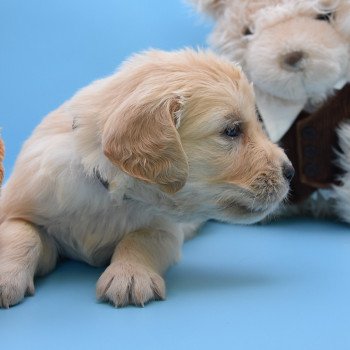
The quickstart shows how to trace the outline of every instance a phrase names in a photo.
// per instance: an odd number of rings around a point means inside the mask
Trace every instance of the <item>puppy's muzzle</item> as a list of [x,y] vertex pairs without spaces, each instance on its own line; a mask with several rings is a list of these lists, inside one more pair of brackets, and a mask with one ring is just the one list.
[[284,158],[278,165],[273,166],[260,174],[255,180],[252,186],[253,194],[253,206],[259,208],[266,208],[279,202],[283,200],[286,196],[289,191],[290,187],[290,183],[295,174],[295,170],[290,161]]

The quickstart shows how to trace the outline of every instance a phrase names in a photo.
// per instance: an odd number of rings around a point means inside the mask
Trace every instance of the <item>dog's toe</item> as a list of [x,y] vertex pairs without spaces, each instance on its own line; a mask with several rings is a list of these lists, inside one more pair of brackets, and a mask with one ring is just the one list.
[[34,284],[32,278],[29,278],[27,274],[23,272],[13,274],[5,273],[0,273],[0,308],[8,308],[19,303],[26,295],[34,295]]
[[143,265],[134,263],[112,263],[101,276],[97,284],[97,297],[98,299],[110,302],[116,306],[121,307],[130,304],[141,306],[152,300],[165,299],[165,284],[163,278]]

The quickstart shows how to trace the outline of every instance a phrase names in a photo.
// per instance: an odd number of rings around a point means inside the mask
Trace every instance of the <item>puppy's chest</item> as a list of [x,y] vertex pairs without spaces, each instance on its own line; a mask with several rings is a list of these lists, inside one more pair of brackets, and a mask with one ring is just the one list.
[[62,215],[53,220],[50,220],[45,226],[47,233],[52,236],[57,244],[60,254],[70,258],[84,261],[92,265],[99,266],[104,265],[110,259],[115,247],[125,234],[131,232],[148,225],[150,220],[145,214],[145,209],[136,203],[124,203],[118,207],[111,202],[110,207],[94,211],[87,207],[81,209],[73,213]]

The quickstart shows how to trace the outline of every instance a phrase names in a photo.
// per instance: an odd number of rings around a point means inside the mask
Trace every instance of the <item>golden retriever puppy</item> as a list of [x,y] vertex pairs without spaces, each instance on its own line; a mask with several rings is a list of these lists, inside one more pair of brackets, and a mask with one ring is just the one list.
[[151,51],[133,57],[111,76],[93,83],[80,91],[70,100],[46,117],[23,147],[12,174],[3,191],[0,203],[0,306],[5,307],[18,303],[25,295],[34,293],[33,276],[46,274],[54,268],[58,257],[62,256],[84,261],[95,266],[110,264],[97,282],[97,297],[118,306],[129,304],[144,305],[148,300],[165,298],[165,285],[161,276],[170,265],[177,261],[184,238],[193,234],[197,228],[209,218],[234,223],[250,223],[260,220],[272,211],[286,196],[293,170],[283,151],[266,137],[255,114],[255,106],[252,88],[239,68],[211,53],[184,50],[176,52]]

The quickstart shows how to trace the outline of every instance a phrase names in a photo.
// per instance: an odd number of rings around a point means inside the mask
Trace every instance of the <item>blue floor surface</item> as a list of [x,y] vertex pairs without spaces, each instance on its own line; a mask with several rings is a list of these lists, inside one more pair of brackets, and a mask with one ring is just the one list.
[[[94,292],[96,280],[102,271],[77,262],[63,262],[54,273],[36,282],[36,296],[28,298],[21,304],[8,310],[0,310],[0,349],[51,349],[162,349],[309,350],[350,350],[350,226],[330,222],[297,219],[266,225],[245,227],[212,223],[206,225],[199,236],[185,244],[182,262],[169,271],[166,278],[168,295],[167,301],[151,303],[143,309],[132,307],[118,309],[96,302]],[[187,46],[205,46],[205,39],[211,28],[209,23],[200,21],[181,0],[99,0],[0,0],[0,125],[7,149],[5,165],[8,178],[21,145],[45,114],[57,107],[77,90],[93,80],[109,74],[127,57],[134,52],[150,48],[175,49]]]
[[63,262],[55,272],[37,282],[36,295],[26,299],[23,303],[8,310],[0,310],[0,349],[7,349],[155,349],[228,349],[311,350],[350,349],[350,324],[350,231],[348,226],[324,221],[294,220],[259,226],[236,226],[214,223],[207,224],[199,236],[185,244],[182,261],[168,272],[166,279],[168,295],[166,301],[149,303],[145,308],[131,307],[116,309],[109,305],[96,302],[94,294],[95,283],[102,270],[75,262]]

